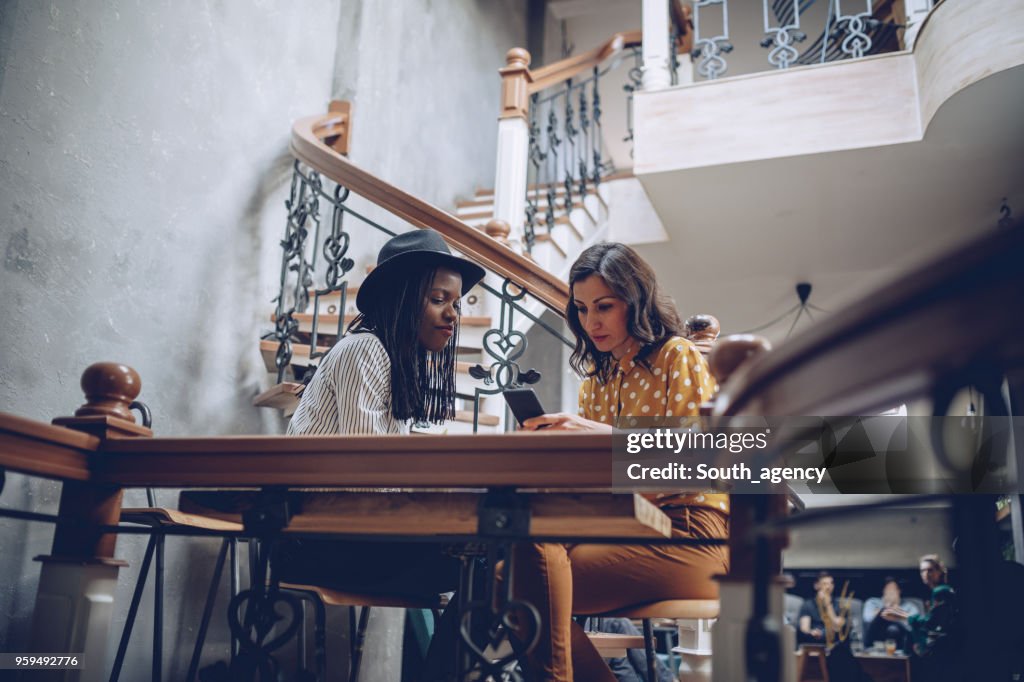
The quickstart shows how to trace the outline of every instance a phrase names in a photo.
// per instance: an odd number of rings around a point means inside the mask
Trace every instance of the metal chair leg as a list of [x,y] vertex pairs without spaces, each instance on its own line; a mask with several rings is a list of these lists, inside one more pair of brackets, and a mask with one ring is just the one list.
[[109,682],[117,682],[124,660],[127,647],[131,634],[151,562],[156,545],[156,535],[150,537],[140,569],[139,575],[119,644]]
[[360,612],[359,623],[356,635],[354,639],[354,647],[351,661],[349,682],[357,682],[365,638],[371,607],[365,605]]
[[[230,555],[230,583],[231,599],[239,593],[240,585],[240,577],[238,557],[238,538],[231,538],[229,547]],[[238,642],[232,636],[230,649],[231,655],[232,664],[238,652]]]
[[327,679],[326,646],[326,610],[322,601],[318,598],[314,600],[315,625],[314,642],[314,658],[317,669],[318,679]]
[[230,543],[235,541],[225,537],[221,546],[211,581],[197,638],[187,676],[187,682],[194,682],[198,671],[202,649],[204,644],[224,565],[225,559]]
[[647,682],[657,682],[657,671],[656,664],[655,643],[651,619],[643,618],[643,633],[645,645],[645,651],[647,667]]
[[154,622],[153,645],[152,678],[154,682],[161,682],[162,678],[163,638],[163,611],[165,552],[165,537],[162,533],[156,537],[156,561],[154,595]]

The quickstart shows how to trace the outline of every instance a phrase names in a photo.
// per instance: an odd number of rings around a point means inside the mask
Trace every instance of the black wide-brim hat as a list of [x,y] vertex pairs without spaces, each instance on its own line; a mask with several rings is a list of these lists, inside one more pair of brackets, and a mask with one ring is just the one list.
[[462,280],[462,296],[484,278],[485,272],[482,267],[466,259],[454,256],[442,236],[436,231],[429,229],[415,229],[391,238],[382,248],[378,256],[377,265],[367,276],[359,288],[356,299],[356,305],[360,312],[366,313],[385,284],[420,264],[425,264],[436,267],[443,266],[460,273]]

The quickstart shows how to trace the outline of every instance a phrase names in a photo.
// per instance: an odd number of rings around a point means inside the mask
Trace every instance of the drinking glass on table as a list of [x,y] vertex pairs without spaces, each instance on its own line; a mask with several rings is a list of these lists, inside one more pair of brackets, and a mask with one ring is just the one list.
[[896,639],[886,639],[885,642],[885,653],[890,656],[894,655],[896,650]]

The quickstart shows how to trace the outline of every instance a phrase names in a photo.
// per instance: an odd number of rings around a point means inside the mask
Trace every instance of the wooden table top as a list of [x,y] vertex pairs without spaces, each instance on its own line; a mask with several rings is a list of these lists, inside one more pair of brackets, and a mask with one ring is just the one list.
[[270,486],[472,488],[506,486],[611,489],[611,437],[603,434],[524,433],[489,435],[403,436],[240,436],[185,438],[123,438],[102,440],[71,429],[0,413],[0,467],[33,475],[64,480],[78,480],[123,487],[239,487]]

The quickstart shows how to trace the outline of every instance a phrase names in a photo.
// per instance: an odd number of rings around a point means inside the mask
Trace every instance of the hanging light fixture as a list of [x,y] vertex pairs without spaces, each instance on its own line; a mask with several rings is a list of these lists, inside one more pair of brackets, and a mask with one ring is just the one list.
[[795,313],[793,320],[786,334],[785,339],[790,336],[800,318],[805,314],[813,322],[812,310],[821,313],[828,312],[810,303],[809,299],[812,291],[812,284],[808,282],[800,282],[795,285],[795,291],[799,302],[788,310],[769,322],[758,326],[743,333],[754,333],[772,327]]

